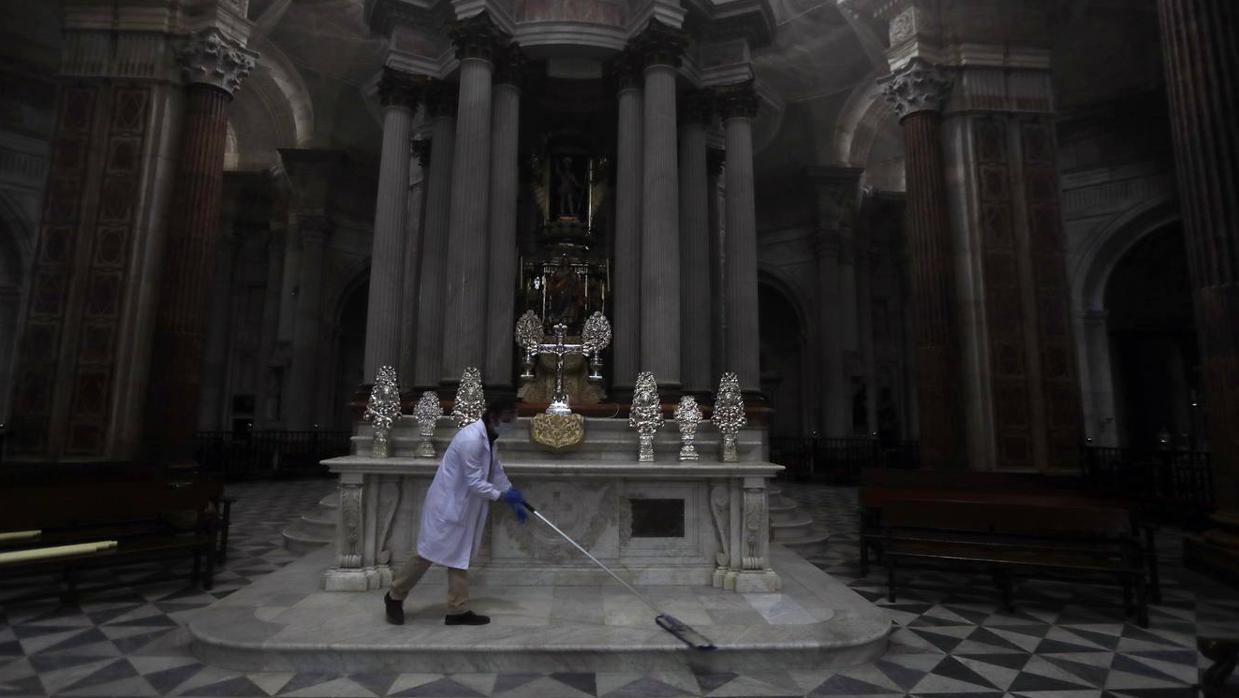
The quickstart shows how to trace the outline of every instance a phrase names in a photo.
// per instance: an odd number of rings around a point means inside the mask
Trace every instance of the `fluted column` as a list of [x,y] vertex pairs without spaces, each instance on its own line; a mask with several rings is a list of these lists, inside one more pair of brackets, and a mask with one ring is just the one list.
[[458,57],[461,61],[447,255],[446,288],[441,385],[455,386],[465,366],[482,366],[485,360],[487,280],[488,264],[487,225],[490,185],[492,78],[494,50],[507,41],[484,12],[455,25],[451,33]]
[[725,284],[727,324],[726,331],[727,369],[738,374],[743,391],[753,394],[760,393],[759,332],[757,278],[757,252],[751,123],[758,110],[757,97],[751,83],[719,89],[719,108],[725,131],[726,159],[726,277]]
[[400,360],[398,371],[401,385],[404,390],[411,390],[415,384],[416,347],[418,308],[418,300],[423,252],[424,219],[430,150],[430,141],[423,139],[414,139],[411,143],[411,149],[407,195],[406,237],[400,328]]
[[1231,549],[1230,570],[1239,569],[1239,527],[1233,514],[1239,507],[1239,377],[1239,197],[1235,196],[1239,180],[1239,93],[1239,6],[1231,0],[1159,0],[1158,6],[1179,193],[1195,301],[1211,455],[1215,478],[1216,504],[1231,514],[1228,540],[1213,539]]
[[710,311],[710,326],[711,361],[709,369],[711,376],[719,376],[725,369],[725,295],[724,291],[725,269],[725,227],[722,221],[721,208],[722,200],[720,193],[725,160],[725,151],[709,147],[707,154],[707,224],[709,239],[710,281],[711,296]]
[[200,395],[209,290],[215,268],[227,123],[226,110],[234,92],[253,67],[257,54],[231,44],[214,28],[195,35],[182,54],[187,88],[178,167],[163,258],[161,286],[156,315],[147,409],[146,440],[152,456],[164,462],[187,462],[191,457]]
[[643,118],[644,110],[641,71],[638,57],[632,51],[626,51],[615,58],[608,67],[618,92],[615,227],[612,308],[614,324],[612,398],[619,401],[630,398],[635,378],[640,369],[641,245],[643,155]]
[[381,365],[399,366],[404,264],[405,258],[410,143],[413,119],[419,97],[412,76],[386,67],[378,88],[383,107],[383,131],[372,243],[364,353],[363,384],[373,383]]
[[672,397],[681,389],[680,263],[678,179],[677,173],[676,72],[684,40],[678,31],[651,19],[650,25],[631,43],[644,57],[643,163],[641,261],[641,369],[653,371],[664,394]]
[[711,317],[704,309],[711,307],[712,296],[709,221],[709,205],[706,126],[713,113],[712,93],[698,92],[686,97],[681,113],[679,166],[680,190],[681,334],[681,374],[685,391],[700,395],[708,394],[712,390],[711,333]]
[[483,370],[483,378],[490,394],[496,390],[512,392],[514,311],[517,272],[516,225],[517,218],[519,119],[523,59],[518,47],[511,46],[496,57],[496,69],[492,108],[491,189],[488,251],[490,256],[487,302],[486,360]]
[[254,429],[273,428],[280,416],[279,411],[283,372],[275,363],[276,356],[284,260],[284,246],[287,235],[286,224],[277,225],[271,221],[267,246],[267,263],[266,284],[264,296],[263,321],[260,344],[260,369]]
[[424,220],[423,242],[416,336],[415,390],[437,389],[441,375],[444,334],[444,297],[445,267],[448,245],[448,221],[451,202],[453,162],[455,145],[456,94],[454,85],[437,81],[431,83],[426,95],[426,109],[431,122],[430,157]]
[[959,364],[952,245],[950,237],[941,132],[941,109],[951,83],[939,69],[916,59],[884,80],[884,92],[895,108],[904,132],[907,174],[908,250],[912,269],[910,306],[916,355],[921,465],[932,468],[956,468],[965,466],[961,404],[958,399],[962,384]]

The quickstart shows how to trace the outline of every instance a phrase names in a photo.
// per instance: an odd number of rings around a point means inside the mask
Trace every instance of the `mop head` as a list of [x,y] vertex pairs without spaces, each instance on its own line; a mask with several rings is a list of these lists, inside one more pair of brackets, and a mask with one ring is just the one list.
[[666,630],[691,647],[700,650],[715,650],[716,646],[707,638],[669,614],[662,613],[655,617],[656,623],[661,627]]

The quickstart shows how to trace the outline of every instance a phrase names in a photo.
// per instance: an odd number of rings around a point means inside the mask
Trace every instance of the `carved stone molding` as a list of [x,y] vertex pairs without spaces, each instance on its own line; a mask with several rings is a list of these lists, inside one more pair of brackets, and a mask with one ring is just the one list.
[[448,28],[448,34],[453,44],[457,58],[461,60],[472,58],[494,61],[498,52],[504,49],[511,42],[511,37],[500,29],[486,12],[482,12],[469,18],[455,22]]
[[679,67],[687,41],[682,32],[655,19],[651,19],[644,29],[629,42],[629,48],[640,55],[644,68],[659,65]]
[[419,82],[416,76],[388,67],[384,67],[383,74],[378,85],[378,94],[382,105],[402,107],[415,111],[422,97],[424,81]]
[[205,84],[221,89],[230,95],[234,94],[244,80],[254,68],[259,57],[258,53],[247,49],[239,44],[228,39],[216,28],[209,28],[192,35],[178,55],[185,81],[190,84]]
[[938,66],[919,59],[913,59],[897,71],[879,80],[884,94],[893,107],[899,119],[920,111],[942,111],[953,82],[949,75]]
[[760,103],[752,80],[746,82],[719,87],[716,91],[716,106],[720,117],[724,120],[737,117],[746,118],[753,118],[757,115]]

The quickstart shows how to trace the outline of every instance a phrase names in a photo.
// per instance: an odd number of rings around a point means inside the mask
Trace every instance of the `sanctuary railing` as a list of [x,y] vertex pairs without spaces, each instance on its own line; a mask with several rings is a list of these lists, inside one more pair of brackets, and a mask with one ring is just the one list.
[[1089,487],[1097,491],[1125,497],[1142,502],[1157,518],[1189,526],[1200,524],[1215,507],[1213,474],[1208,451],[1203,450],[1128,448],[1085,446],[1084,468]]
[[820,437],[786,438],[771,438],[771,461],[786,466],[785,478],[803,481],[823,481],[838,484],[856,484],[863,469],[876,467],[913,468],[918,465],[917,450],[918,442],[905,440],[887,441],[869,437],[831,438]]

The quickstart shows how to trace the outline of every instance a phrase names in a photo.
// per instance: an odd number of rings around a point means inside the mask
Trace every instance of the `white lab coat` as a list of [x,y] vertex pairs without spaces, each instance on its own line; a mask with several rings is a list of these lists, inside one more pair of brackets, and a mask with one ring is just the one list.
[[484,421],[478,420],[461,429],[452,440],[429,488],[423,506],[417,541],[417,554],[431,562],[452,568],[468,569],[472,553],[480,542],[491,501],[496,501],[511,485],[490,442]]

